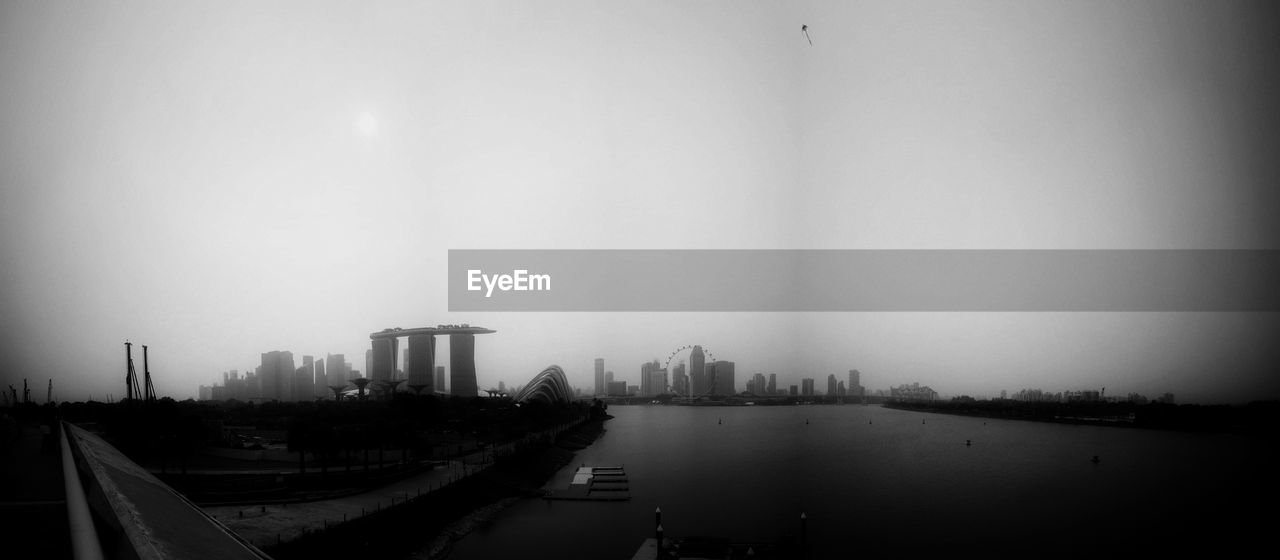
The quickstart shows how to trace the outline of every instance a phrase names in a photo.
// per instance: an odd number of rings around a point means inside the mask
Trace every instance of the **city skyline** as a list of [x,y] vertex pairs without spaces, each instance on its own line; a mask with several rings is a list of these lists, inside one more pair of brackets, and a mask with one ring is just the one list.
[[367,375],[368,333],[389,327],[471,322],[499,331],[474,340],[478,386],[520,382],[557,363],[577,387],[591,387],[598,356],[631,385],[637,365],[686,344],[700,344],[737,363],[738,384],[756,372],[777,372],[779,389],[859,368],[875,388],[916,382],[955,395],[1034,389],[1177,395],[1180,402],[1232,403],[1280,397],[1277,312],[1069,313],[453,313],[447,307],[449,249],[1275,249],[1280,134],[1277,14],[1266,2],[1116,2],[727,3],[608,5],[570,0],[543,3],[314,6],[296,2],[203,6],[139,0],[130,6],[10,2],[0,11],[0,311],[5,318],[0,386],[53,383],[65,401],[123,394],[123,342],[148,345],[156,393],[184,399],[224,371],[255,365],[263,351],[345,355]]

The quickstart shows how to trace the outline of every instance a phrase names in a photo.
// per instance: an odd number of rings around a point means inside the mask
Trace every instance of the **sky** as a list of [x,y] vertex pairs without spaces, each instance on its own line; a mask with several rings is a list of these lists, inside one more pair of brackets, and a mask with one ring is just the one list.
[[479,386],[519,385],[552,363],[563,366],[571,383],[590,390],[594,357],[621,378],[637,383],[641,363],[697,343],[736,365],[739,387],[755,372],[777,373],[782,385],[858,369],[870,390],[919,381],[947,395],[991,396],[1026,388],[1060,391],[1107,388],[1107,395],[1174,393],[1181,402],[1237,402],[1280,397],[1276,313],[451,313],[446,304],[448,249],[1278,249],[1280,113],[1280,9],[1267,2],[1093,1],[747,2],[5,2],[0,7],[0,382],[17,386],[26,378],[39,401],[50,378],[57,400],[118,399],[124,391],[124,341],[147,345],[157,393],[183,399],[232,369],[250,370],[267,350],[290,350],[297,356],[342,353],[361,370],[369,332],[463,322],[497,330],[476,340]]

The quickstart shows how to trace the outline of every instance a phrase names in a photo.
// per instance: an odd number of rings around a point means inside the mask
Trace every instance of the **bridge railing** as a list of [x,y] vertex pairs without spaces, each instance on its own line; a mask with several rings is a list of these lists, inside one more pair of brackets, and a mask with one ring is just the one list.
[[[77,559],[105,557],[142,560],[193,559],[270,560],[269,556],[245,541],[98,436],[72,424],[63,423],[64,471],[68,486],[67,498],[69,511],[77,501],[72,537]],[[96,519],[103,531],[95,534],[83,525],[87,516],[90,529]]]

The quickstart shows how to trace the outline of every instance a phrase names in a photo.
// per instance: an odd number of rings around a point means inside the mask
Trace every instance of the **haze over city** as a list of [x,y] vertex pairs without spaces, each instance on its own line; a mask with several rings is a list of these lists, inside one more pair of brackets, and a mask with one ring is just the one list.
[[479,387],[522,384],[548,364],[561,365],[572,384],[589,391],[595,357],[622,379],[636,380],[641,364],[693,343],[736,363],[739,386],[754,373],[778,373],[780,386],[858,369],[869,391],[917,381],[947,395],[993,396],[1026,388],[1177,395],[1179,402],[1239,402],[1280,397],[1276,313],[449,313],[445,263],[448,249],[1276,249],[1278,124],[1277,8],[1264,2],[698,3],[483,2],[350,4],[133,2],[120,6],[6,2],[0,6],[0,344],[3,387],[27,380],[38,397],[51,377],[58,400],[120,398],[125,375],[124,341],[147,345],[157,393],[183,400],[230,369],[253,369],[263,352],[342,353],[361,371],[371,331],[464,322],[497,330],[475,343]]

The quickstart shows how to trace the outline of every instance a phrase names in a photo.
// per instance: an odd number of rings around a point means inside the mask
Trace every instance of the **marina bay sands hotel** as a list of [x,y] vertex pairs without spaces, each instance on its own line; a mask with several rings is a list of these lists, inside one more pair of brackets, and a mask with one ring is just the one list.
[[372,341],[371,361],[369,376],[371,381],[391,383],[394,379],[399,351],[399,339],[404,336],[408,341],[408,369],[405,373],[411,387],[419,387],[423,393],[430,394],[443,389],[434,386],[436,336],[448,335],[449,339],[450,371],[450,394],[475,397],[478,393],[474,355],[476,334],[494,334],[494,330],[462,324],[407,329],[389,328],[369,335]]

